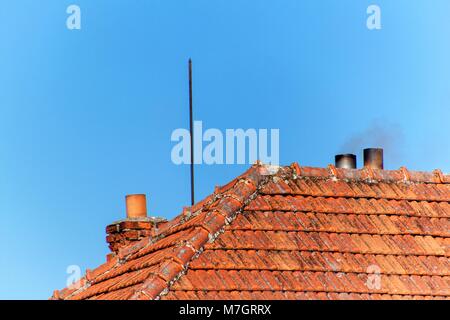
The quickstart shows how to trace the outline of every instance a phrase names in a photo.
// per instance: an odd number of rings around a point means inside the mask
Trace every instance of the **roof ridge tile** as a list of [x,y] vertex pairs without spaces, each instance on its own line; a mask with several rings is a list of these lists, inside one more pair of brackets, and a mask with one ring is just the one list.
[[[264,167],[258,164],[251,167],[247,172],[239,177],[237,182],[232,186],[235,187],[239,184],[240,180],[245,180],[252,181],[256,187],[241,191],[243,192],[238,194],[242,200],[239,207],[231,207],[226,203],[220,202],[213,208],[209,208],[215,210],[208,213],[210,217],[212,212],[217,211],[216,209],[223,209],[227,214],[227,219],[224,219],[223,223],[220,227],[220,223],[214,223],[215,219],[209,220],[211,229],[204,229],[211,231],[208,235],[207,240],[202,243],[196,254],[184,265],[183,270],[170,281],[165,288],[161,288],[160,293],[152,297],[155,299],[160,299],[161,295],[166,295],[170,287],[185,273],[189,263],[203,252],[203,245],[207,242],[212,243],[223,232],[225,227],[233,221],[238,214],[242,212],[247,204],[255,198],[260,188],[266,183],[272,179],[268,178],[274,176],[260,169]],[[238,200],[233,197],[237,193],[232,191],[235,188],[229,188],[222,196],[222,200],[228,197],[238,202]],[[222,215],[215,216],[220,220],[219,216]]]
[[294,178],[311,177],[327,179],[348,180],[352,180],[370,182],[389,182],[414,183],[450,184],[450,174],[444,175],[440,169],[436,169],[431,172],[423,171],[412,171],[403,166],[397,170],[375,169],[367,167],[363,167],[358,169],[342,168],[337,168],[334,164],[329,164],[327,168],[300,166],[296,161],[288,167],[284,167],[292,170]]

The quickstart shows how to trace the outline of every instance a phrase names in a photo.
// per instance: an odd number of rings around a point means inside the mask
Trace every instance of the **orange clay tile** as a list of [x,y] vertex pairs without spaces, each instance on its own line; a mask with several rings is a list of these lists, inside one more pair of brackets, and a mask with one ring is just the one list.
[[89,270],[77,288],[67,288],[54,293],[52,299],[257,299],[323,299],[342,300],[365,299],[450,299],[450,176],[438,170],[431,172],[417,172],[402,168],[398,170],[378,170],[304,167],[296,163],[281,168],[274,174],[268,174],[270,170],[261,164],[255,164],[246,172],[190,208],[185,208],[179,216],[152,231],[152,235],[109,255],[108,262],[95,269]]

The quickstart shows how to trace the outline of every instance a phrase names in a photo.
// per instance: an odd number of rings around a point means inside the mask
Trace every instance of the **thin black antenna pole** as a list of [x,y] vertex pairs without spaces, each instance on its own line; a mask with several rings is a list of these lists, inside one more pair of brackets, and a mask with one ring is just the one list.
[[192,87],[192,61],[193,60],[189,59],[189,100],[190,122],[190,147],[191,155],[190,159],[191,163],[190,169],[191,183],[191,205],[193,206],[195,202],[194,189],[194,142],[193,121],[193,108]]

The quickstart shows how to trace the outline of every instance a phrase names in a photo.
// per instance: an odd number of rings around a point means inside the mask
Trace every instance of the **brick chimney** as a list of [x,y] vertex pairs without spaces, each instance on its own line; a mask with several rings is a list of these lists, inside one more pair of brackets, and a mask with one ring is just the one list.
[[134,194],[126,196],[126,219],[117,221],[107,226],[106,231],[107,235],[106,240],[109,245],[109,247],[113,254],[118,254],[119,249],[133,242],[137,242],[146,237],[154,236],[160,224],[166,222],[167,220],[160,218],[147,216],[146,199],[146,194]]

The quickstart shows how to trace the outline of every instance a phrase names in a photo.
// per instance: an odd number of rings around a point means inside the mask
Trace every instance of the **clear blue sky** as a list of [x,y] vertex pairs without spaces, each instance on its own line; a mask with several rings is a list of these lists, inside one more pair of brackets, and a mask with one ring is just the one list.
[[[147,193],[149,214],[172,218],[189,204],[189,167],[173,165],[170,158],[172,130],[188,126],[186,64],[190,56],[194,62],[195,119],[203,121],[205,128],[280,128],[280,160],[283,165],[298,161],[301,165],[324,166],[332,162],[336,151],[357,151],[359,156],[362,147],[377,143],[386,148],[385,163],[387,169],[396,169],[403,165],[415,170],[450,169],[450,41],[450,2],[446,0],[421,1],[309,0],[200,1],[30,0],[0,0],[0,298],[46,299],[57,289],[65,287],[67,266],[77,264],[84,268],[94,268],[104,262],[108,251],[105,241],[105,225],[124,217],[124,195],[132,193]],[[196,166],[198,199],[211,193],[216,184],[224,184],[246,170],[247,165]],[[382,9],[382,30],[372,32],[366,28],[366,8],[374,2]],[[66,7],[72,3],[80,5],[82,13],[82,30],[71,31],[66,28]]]

